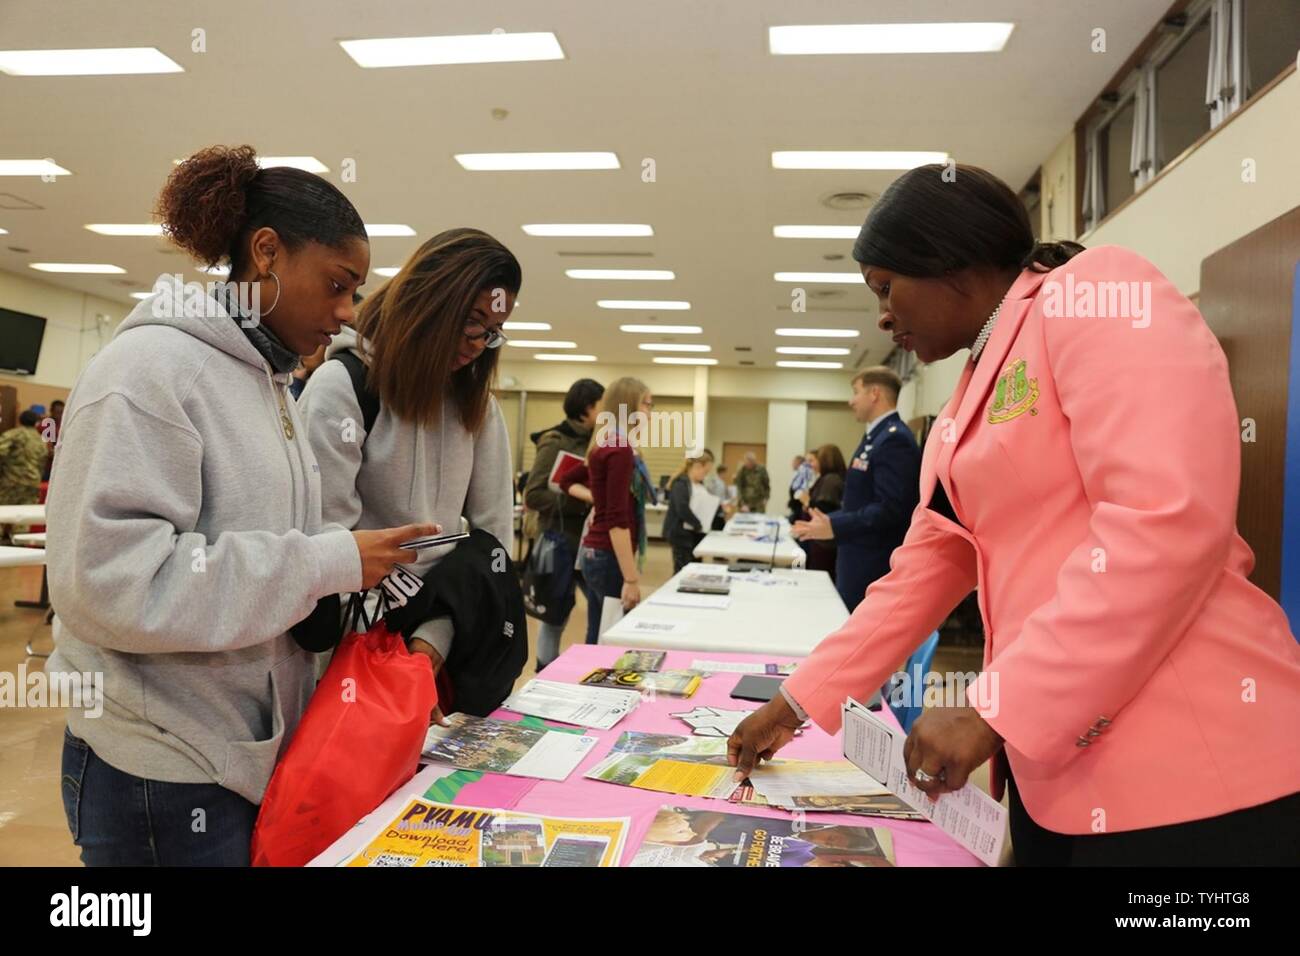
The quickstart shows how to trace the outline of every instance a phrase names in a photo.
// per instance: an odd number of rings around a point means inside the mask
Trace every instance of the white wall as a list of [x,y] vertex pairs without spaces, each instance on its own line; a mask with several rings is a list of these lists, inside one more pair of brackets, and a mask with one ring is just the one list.
[[1040,237],[1042,241],[1074,239],[1076,235],[1076,140],[1073,129],[1042,164],[1040,186]]
[[775,400],[768,403],[767,426],[767,468],[769,476],[771,491],[766,510],[768,514],[780,515],[786,512],[787,492],[794,473],[790,466],[793,456],[804,453],[807,449],[807,405],[806,401]]
[[899,410],[905,420],[924,415],[938,415],[952,394],[969,357],[969,351],[964,349],[948,358],[919,367],[915,377],[904,389],[905,394],[909,385],[913,389],[910,408],[904,411],[904,395],[900,395]]
[[[6,381],[69,388],[94,353],[110,339],[114,328],[131,311],[129,305],[59,287],[16,273],[0,271],[0,306],[45,317],[47,322],[36,372],[33,376],[5,377]],[[102,330],[96,320],[96,314],[106,316]]]

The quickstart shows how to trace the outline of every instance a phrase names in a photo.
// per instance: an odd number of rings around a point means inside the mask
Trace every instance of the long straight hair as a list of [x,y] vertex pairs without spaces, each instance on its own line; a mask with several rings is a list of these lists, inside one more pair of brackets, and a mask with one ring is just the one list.
[[478,229],[458,228],[441,233],[423,243],[395,275],[362,301],[355,323],[356,333],[367,342],[368,384],[397,417],[421,425],[438,420],[444,400],[451,400],[463,427],[477,433],[486,417],[499,360],[499,349],[486,349],[470,364],[452,371],[476,298],[486,289],[498,294],[504,310],[504,293],[518,294],[523,274],[516,257],[496,239]]
[[587,457],[590,461],[591,451],[605,441],[620,420],[626,421],[631,420],[633,414],[638,412],[641,402],[650,390],[646,384],[635,377],[624,377],[616,380],[607,387],[604,394],[600,413],[589,444]]

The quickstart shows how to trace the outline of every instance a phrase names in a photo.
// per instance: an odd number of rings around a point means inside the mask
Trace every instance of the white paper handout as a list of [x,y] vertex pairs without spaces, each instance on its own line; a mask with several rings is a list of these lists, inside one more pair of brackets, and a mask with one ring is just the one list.
[[636,619],[628,619],[619,623],[615,628],[619,634],[625,635],[632,634],[652,635],[685,634],[689,632],[691,622],[687,621],[645,618],[640,617]]
[[779,675],[788,675],[793,673],[796,666],[794,662],[783,664],[739,661],[721,661],[696,658],[692,663],[690,669],[712,674],[717,673],[737,673]]
[[843,706],[843,755],[988,865],[997,867],[1005,840],[1007,810],[986,793],[970,783],[958,791],[943,794],[935,802],[910,782],[903,754],[905,734],[884,723],[863,705],[849,697]]
[[804,761],[794,760],[763,764],[755,768],[749,778],[755,792],[767,798],[771,804],[785,804],[795,797],[810,796],[828,796],[850,797],[884,793],[884,787],[849,761]]
[[697,594],[661,587],[645,602],[649,604],[668,606],[724,610],[729,607],[732,599],[730,595]]
[[640,692],[586,686],[538,679],[533,679],[503,702],[502,707],[519,713],[571,724],[602,729],[611,729],[641,702]]
[[702,529],[707,532],[711,529],[718,510],[721,505],[721,498],[708,492],[703,485],[692,483],[689,506],[691,511],[699,521]]
[[730,737],[740,722],[752,712],[747,710],[731,710],[716,708],[709,706],[699,706],[688,712],[676,713],[669,715],[684,721],[692,727],[695,735],[710,737]]

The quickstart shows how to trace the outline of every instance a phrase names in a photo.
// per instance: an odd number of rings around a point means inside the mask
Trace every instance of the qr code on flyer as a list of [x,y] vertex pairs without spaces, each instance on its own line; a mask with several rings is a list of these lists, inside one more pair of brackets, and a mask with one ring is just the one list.
[[371,862],[370,866],[385,867],[414,867],[418,861],[418,856],[406,854],[388,853],[382,853],[375,857]]

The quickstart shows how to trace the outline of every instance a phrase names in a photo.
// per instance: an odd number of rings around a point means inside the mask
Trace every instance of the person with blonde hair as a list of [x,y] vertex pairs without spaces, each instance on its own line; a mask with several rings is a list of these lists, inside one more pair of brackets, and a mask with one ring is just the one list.
[[647,467],[635,448],[642,425],[653,409],[653,398],[647,385],[634,377],[623,377],[608,385],[584,466],[576,467],[559,482],[563,490],[593,505],[589,527],[583,539],[578,561],[588,606],[587,644],[597,643],[604,599],[612,597],[619,599],[625,612],[640,603],[639,577],[646,551],[645,504],[653,499],[653,483]]
[[703,491],[702,483],[712,463],[712,458],[702,454],[696,457],[687,457],[670,482],[667,509],[663,526],[663,537],[671,545],[674,575],[692,561],[694,549],[707,532],[689,505],[696,485]]

